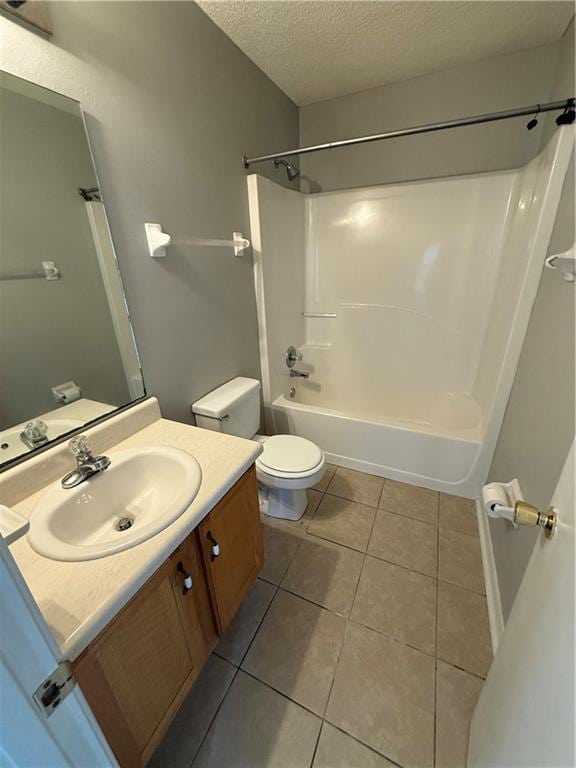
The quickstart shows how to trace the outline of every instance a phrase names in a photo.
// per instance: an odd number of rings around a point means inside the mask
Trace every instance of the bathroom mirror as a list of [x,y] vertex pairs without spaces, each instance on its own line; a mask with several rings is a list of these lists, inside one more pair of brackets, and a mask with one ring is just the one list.
[[78,102],[3,72],[0,76],[1,144],[0,253],[0,468],[4,468],[67,434],[145,395],[145,388],[102,198],[80,106]]

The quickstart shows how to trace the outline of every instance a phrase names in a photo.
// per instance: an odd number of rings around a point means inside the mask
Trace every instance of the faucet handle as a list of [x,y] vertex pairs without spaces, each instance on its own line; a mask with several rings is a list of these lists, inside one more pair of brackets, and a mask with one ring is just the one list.
[[303,360],[303,356],[295,347],[291,345],[286,351],[285,356],[285,360],[287,367],[291,369],[295,363]]
[[33,420],[27,423],[24,429],[24,433],[29,439],[34,440],[42,440],[47,434],[48,428],[45,422],[39,420]]
[[78,459],[92,455],[92,447],[88,438],[84,435],[79,435],[69,440],[69,451]]

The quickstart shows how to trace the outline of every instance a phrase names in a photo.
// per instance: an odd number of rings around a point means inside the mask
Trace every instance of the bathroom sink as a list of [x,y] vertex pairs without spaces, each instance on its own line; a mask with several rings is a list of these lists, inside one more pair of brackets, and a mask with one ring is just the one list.
[[70,489],[63,489],[59,480],[40,498],[32,511],[28,538],[33,550],[48,558],[64,561],[79,561],[101,558],[132,547],[148,539],[167,527],[185,511],[198,493],[202,477],[200,465],[192,456],[178,449],[166,447],[147,447],[121,451],[110,454],[111,463],[108,469]]

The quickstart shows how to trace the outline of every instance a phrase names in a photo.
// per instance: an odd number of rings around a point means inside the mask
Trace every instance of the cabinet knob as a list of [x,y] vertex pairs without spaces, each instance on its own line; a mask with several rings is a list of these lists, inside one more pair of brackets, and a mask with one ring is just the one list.
[[184,595],[192,589],[193,583],[192,577],[190,575],[185,569],[181,560],[177,565],[177,570],[183,577],[183,583],[182,594]]
[[211,557],[211,561],[215,560],[220,554],[220,545],[212,535],[211,531],[207,531],[207,540],[211,543],[212,547]]

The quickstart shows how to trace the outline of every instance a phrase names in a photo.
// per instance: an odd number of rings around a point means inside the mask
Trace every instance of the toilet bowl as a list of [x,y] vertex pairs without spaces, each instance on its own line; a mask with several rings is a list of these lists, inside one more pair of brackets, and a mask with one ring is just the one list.
[[209,393],[192,405],[197,425],[204,428],[258,441],[263,445],[263,451],[256,461],[256,471],[259,484],[260,504],[262,512],[272,517],[297,520],[304,514],[307,504],[306,490],[321,480],[325,467],[325,458],[320,448],[312,442],[304,438],[292,435],[276,435],[268,437],[257,434],[260,417],[260,381],[238,376]]
[[260,501],[261,511],[270,516],[287,519],[298,520],[304,513],[308,502],[306,490],[322,480],[325,468],[325,458],[319,447],[307,439],[291,435],[277,435],[269,437],[256,436],[256,439],[263,444],[263,452],[256,461],[256,470],[260,488]]

